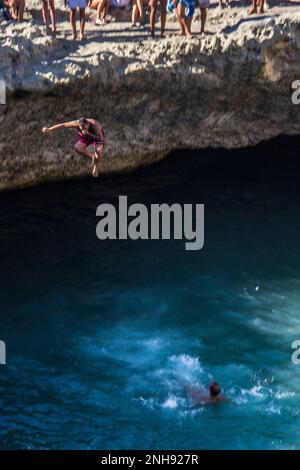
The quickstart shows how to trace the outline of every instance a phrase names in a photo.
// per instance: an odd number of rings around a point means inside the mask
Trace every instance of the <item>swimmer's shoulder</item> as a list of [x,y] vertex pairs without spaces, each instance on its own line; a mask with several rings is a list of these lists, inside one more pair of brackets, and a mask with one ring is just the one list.
[[224,396],[219,396],[218,398],[217,396],[215,402],[230,402],[230,399],[228,397]]
[[230,402],[230,399],[224,396],[221,396],[213,398],[209,397],[203,398],[201,402],[199,401],[197,404],[198,406],[210,404],[214,404],[221,403]]

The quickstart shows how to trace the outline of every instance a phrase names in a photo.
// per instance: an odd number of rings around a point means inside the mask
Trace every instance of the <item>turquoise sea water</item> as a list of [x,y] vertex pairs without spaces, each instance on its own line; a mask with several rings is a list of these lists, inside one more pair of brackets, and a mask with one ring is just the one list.
[[[299,139],[281,139],[249,150],[226,151],[178,152],[155,166],[127,175],[49,184],[34,188],[0,194],[1,231],[0,236],[1,267],[0,280],[0,337],[7,345],[7,364],[0,366],[0,448],[8,449],[300,449],[299,417],[300,411],[300,367],[291,363],[291,343],[300,337],[300,200],[298,151]],[[103,202],[116,202],[119,194],[128,195],[129,202],[155,203],[205,203],[205,247],[199,252],[186,252],[182,241],[99,241],[96,237],[96,207]],[[185,387],[206,388],[212,380],[218,380],[230,402],[193,409],[185,393]]]

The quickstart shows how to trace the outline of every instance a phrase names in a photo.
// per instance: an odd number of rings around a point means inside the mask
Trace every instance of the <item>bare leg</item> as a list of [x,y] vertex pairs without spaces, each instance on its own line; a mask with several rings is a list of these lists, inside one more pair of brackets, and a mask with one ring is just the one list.
[[46,0],[42,0],[42,13],[44,24],[46,25],[48,24],[49,14],[48,4]]
[[94,177],[98,177],[99,175],[99,165],[103,155],[103,145],[100,145],[95,148],[94,161],[92,173],[93,178]]
[[107,17],[108,9],[108,1],[106,0],[104,0],[102,9],[101,14],[102,25],[103,24],[107,24],[106,15]]
[[97,7],[96,16],[96,24],[101,24],[101,15],[102,5],[103,1],[100,1]]
[[154,39],[155,31],[155,19],[157,8],[157,0],[151,0],[150,5],[151,5],[150,18],[150,23],[151,35]]
[[105,3],[104,17],[105,23],[108,23],[107,17],[109,9],[110,2],[108,1],[110,0],[106,0]]
[[186,23],[189,33],[190,31],[190,35],[189,37],[193,36],[192,35],[191,30],[192,19],[194,18],[190,17],[186,19]]
[[84,35],[85,19],[85,8],[80,8],[80,38],[81,40],[84,39]]
[[201,28],[200,32],[201,34],[203,33],[204,35],[205,31],[205,25],[207,17],[207,11],[206,7],[202,7],[204,8],[200,8],[201,16]]
[[138,3],[135,3],[132,8],[132,25],[133,27],[136,26],[136,23],[138,19],[139,15],[139,10],[137,4]]
[[264,13],[264,6],[265,0],[260,0],[260,2],[259,13],[262,14]]
[[167,0],[160,0],[161,18],[161,36],[162,38],[165,37],[165,30],[166,18]]
[[9,10],[9,13],[12,18],[12,19],[17,20],[17,6],[14,2],[13,0],[8,0],[7,3],[6,3]]
[[17,18],[18,16],[18,21],[23,21],[24,12],[25,6],[25,0],[19,0],[18,5],[18,13]]
[[84,143],[78,142],[77,141],[74,147],[77,153],[84,155],[91,159],[93,163],[94,157],[94,153],[92,153],[87,150],[87,146]]
[[188,38],[190,38],[192,37],[191,30],[191,20],[187,20],[185,17],[185,8],[183,5],[179,4],[178,5],[178,13],[184,25],[185,33]]
[[252,0],[252,7],[248,12],[249,16],[250,15],[257,13],[257,0]]
[[97,13],[96,24],[100,25],[104,24],[103,19],[103,14],[105,7],[105,1],[107,0],[100,0],[100,1],[97,8]]
[[184,23],[181,17],[178,9],[178,5],[177,4],[176,11],[179,23],[181,30],[180,34],[181,36],[185,36],[185,30]]
[[139,13],[140,21],[140,25],[144,25],[145,23],[145,18],[144,7],[143,0],[137,0],[137,6]]
[[51,21],[52,25],[52,32],[55,33],[56,31],[56,14],[54,1],[56,0],[49,0],[50,12]]
[[73,32],[73,40],[76,40],[77,36],[76,25],[76,9],[71,9],[70,12],[70,20]]

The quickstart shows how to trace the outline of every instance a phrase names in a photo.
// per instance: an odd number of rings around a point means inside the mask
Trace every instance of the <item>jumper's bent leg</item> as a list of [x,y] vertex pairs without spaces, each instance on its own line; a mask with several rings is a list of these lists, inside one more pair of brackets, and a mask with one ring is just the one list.
[[95,155],[87,150],[87,146],[84,143],[80,142],[76,142],[75,146],[74,147],[77,153],[84,155],[91,159],[93,162],[94,156]]

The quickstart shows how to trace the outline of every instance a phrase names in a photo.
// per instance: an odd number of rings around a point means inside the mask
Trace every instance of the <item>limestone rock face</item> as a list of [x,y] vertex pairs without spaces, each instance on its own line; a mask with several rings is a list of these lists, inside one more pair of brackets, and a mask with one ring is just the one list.
[[[90,173],[89,162],[74,152],[73,147],[76,137],[73,130],[46,135],[41,134],[41,127],[85,116],[98,119],[106,130],[107,144],[102,168],[105,172],[126,170],[152,163],[176,148],[237,147],[252,145],[280,134],[296,134],[300,132],[300,107],[291,103],[292,82],[300,79],[300,13],[293,9],[274,7],[261,17],[249,18],[244,8],[235,8],[219,13],[209,8],[208,33],[204,38],[197,35],[191,40],[174,36],[178,26],[171,17],[168,24],[169,37],[163,40],[149,40],[147,31],[131,30],[129,22],[113,23],[102,29],[88,22],[86,41],[73,43],[67,37],[70,30],[65,11],[60,10],[59,34],[55,37],[47,34],[37,15],[24,24],[16,25],[2,23],[0,31],[0,79],[6,82],[8,93],[6,106],[0,105],[1,140],[0,145],[0,189],[16,187],[51,179],[79,176]],[[200,30],[197,16],[194,23],[194,31]]]

